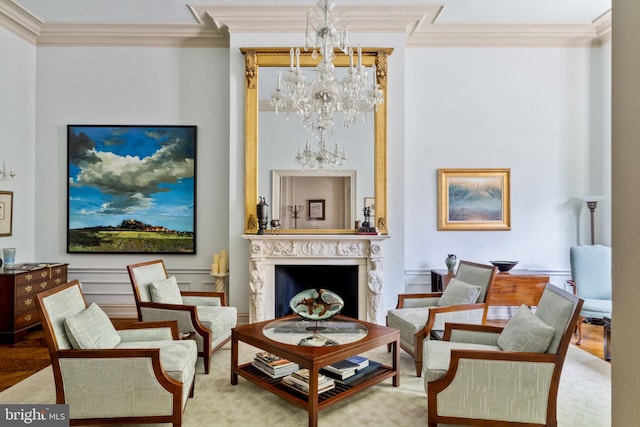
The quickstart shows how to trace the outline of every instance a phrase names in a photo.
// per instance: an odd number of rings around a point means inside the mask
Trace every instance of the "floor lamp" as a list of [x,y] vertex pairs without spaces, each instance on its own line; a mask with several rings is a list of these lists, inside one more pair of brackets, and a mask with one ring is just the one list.
[[591,245],[595,245],[594,222],[594,214],[597,207],[598,202],[605,198],[603,196],[589,196],[582,198],[586,203],[588,208],[590,211],[590,215],[591,237]]

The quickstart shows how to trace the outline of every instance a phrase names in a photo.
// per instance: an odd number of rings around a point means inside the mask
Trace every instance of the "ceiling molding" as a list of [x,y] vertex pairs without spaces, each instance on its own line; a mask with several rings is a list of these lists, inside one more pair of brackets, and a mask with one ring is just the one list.
[[[82,23],[45,23],[12,0],[0,0],[0,25],[38,46],[155,46],[178,47],[229,47],[228,33],[302,33],[306,25],[307,6],[241,5],[202,5],[188,6],[198,22],[194,24],[154,24],[132,23],[128,24]],[[349,30],[353,33],[383,34],[387,33],[404,34],[407,48],[452,46],[461,47],[506,46],[523,47],[546,46],[566,47],[598,45],[610,40],[611,26],[611,10],[606,12],[591,23],[577,24],[496,24],[438,23],[437,19],[444,6],[440,4],[418,5],[397,4],[393,5],[355,5],[337,6],[336,11],[349,17]]]
[[44,23],[37,41],[37,46],[142,46],[165,47],[228,47],[228,38],[218,30],[198,24],[92,24]]
[[22,7],[11,0],[2,0],[0,3],[0,25],[29,42],[35,44],[37,40],[43,21]]

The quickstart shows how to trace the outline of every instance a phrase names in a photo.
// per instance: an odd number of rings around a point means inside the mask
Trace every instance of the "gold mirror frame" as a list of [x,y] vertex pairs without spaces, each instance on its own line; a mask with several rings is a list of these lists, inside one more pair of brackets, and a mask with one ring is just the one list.
[[[259,67],[280,67],[287,68],[290,64],[290,48],[239,48],[245,58],[245,222],[244,234],[257,234],[258,226],[256,211],[258,201],[258,116],[259,110],[258,87]],[[362,48],[362,65],[369,67],[375,64],[377,80],[384,94],[384,102],[376,107],[374,114],[374,171],[375,225],[381,234],[388,234],[387,207],[387,80],[388,56],[393,52],[393,48]],[[356,234],[357,230],[353,229],[280,229],[278,234]],[[315,67],[321,60],[312,58],[311,51],[300,50],[300,65],[304,67]],[[334,66],[349,67],[349,56],[337,51]]]

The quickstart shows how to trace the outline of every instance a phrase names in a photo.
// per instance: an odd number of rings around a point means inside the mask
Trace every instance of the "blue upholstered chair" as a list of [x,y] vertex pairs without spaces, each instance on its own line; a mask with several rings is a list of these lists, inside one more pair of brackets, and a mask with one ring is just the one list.
[[[387,312],[387,326],[400,330],[400,347],[415,359],[416,374],[419,378],[422,374],[423,346],[424,341],[430,339],[431,331],[443,331],[445,322],[481,324],[486,320],[488,306],[486,301],[497,272],[497,267],[465,261],[460,261],[455,278],[452,278],[444,292],[436,292],[420,294],[398,294],[398,301],[396,309]],[[449,298],[456,289],[464,288],[460,283],[467,284],[479,289],[470,299],[458,292],[459,297]]]
[[193,396],[195,382],[196,346],[194,340],[179,340],[177,322],[159,322],[122,324],[115,327],[104,312],[95,304],[87,305],[78,280],[38,294],[36,300],[53,369],[56,393],[56,403],[69,405],[70,425],[103,424],[171,423],[174,427],[182,424],[182,414],[188,398]]
[[578,345],[582,337],[582,323],[585,318],[602,319],[606,316],[610,318],[612,314],[612,289],[611,248],[603,245],[579,245],[570,248],[571,280],[566,282],[573,287],[574,294],[585,301],[578,322]]
[[156,260],[127,266],[138,313],[138,320],[143,321],[177,320],[180,332],[194,332],[198,350],[198,355],[204,359],[205,374],[209,373],[212,354],[230,340],[231,334],[231,329],[237,325],[237,308],[227,306],[225,292],[180,291],[174,276],[169,278],[163,260]]
[[446,323],[443,341],[431,340],[424,342],[424,384],[427,395],[428,415],[428,427],[435,427],[439,424],[474,426],[557,426],[557,395],[561,373],[567,351],[583,301],[570,293],[553,285],[547,284],[534,314],[523,304],[504,327]]

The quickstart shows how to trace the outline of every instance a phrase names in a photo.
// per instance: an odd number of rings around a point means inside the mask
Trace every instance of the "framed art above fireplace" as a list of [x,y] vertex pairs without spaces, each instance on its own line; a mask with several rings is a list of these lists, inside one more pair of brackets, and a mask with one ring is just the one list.
[[68,196],[67,253],[143,253],[196,254],[196,152],[197,126],[85,125],[67,125],[68,155]]

